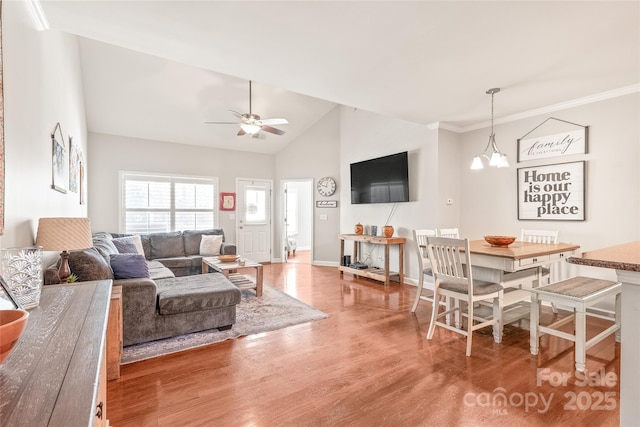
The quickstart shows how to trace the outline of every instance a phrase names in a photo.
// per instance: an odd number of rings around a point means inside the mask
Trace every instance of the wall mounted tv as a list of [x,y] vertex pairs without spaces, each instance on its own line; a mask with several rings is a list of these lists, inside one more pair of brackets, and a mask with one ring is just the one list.
[[384,203],[409,202],[408,152],[395,154],[350,164],[351,180],[351,204]]

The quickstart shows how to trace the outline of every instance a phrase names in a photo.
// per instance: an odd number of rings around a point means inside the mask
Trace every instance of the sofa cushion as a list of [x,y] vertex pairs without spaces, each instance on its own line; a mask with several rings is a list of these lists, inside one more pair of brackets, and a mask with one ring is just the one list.
[[241,298],[241,291],[235,286],[223,275],[219,273],[212,273],[166,279],[156,281],[158,300],[159,314],[166,315],[194,312],[208,310],[213,308],[230,306],[238,304]]
[[183,244],[182,232],[168,232],[164,233],[154,233],[150,234],[151,259],[167,258],[180,257],[185,256],[184,243]]
[[146,260],[143,255],[137,254],[112,254],[110,257],[110,263],[115,279],[145,278],[149,278],[149,268]]
[[111,234],[103,232],[98,232],[100,233],[95,233],[92,237],[94,247],[104,258],[107,263],[111,262],[110,261],[110,255],[119,253],[118,250],[113,243]]
[[157,261],[146,261],[149,269],[149,275],[151,279],[155,280],[167,278],[171,278],[175,277],[174,273],[168,268],[161,263]]
[[187,256],[192,255],[198,255],[200,252],[201,236],[206,235],[222,235],[222,240],[224,243],[224,233],[222,229],[207,229],[205,230],[186,230],[183,232],[183,236],[185,253]]
[[192,264],[191,260],[187,257],[175,257],[173,258],[159,258],[153,260],[159,262],[166,267],[171,269],[178,268],[190,268]]
[[151,235],[148,234],[144,235],[140,235],[141,243],[143,251],[144,254],[147,259],[151,259],[151,249],[150,236]]
[[127,237],[112,238],[112,242],[117,249],[119,253],[128,253],[139,254],[138,250],[134,241],[133,236],[125,236]]
[[219,235],[202,235],[201,240],[199,254],[203,256],[215,256],[220,255],[220,251],[222,243],[223,236]]
[[112,270],[103,257],[95,248],[89,248],[87,249],[74,251],[70,251],[68,261],[71,272],[76,275],[79,281],[105,280],[114,278]]

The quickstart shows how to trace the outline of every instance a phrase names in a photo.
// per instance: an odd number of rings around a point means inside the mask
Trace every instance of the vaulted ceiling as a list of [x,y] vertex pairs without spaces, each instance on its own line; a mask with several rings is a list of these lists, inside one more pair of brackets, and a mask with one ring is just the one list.
[[[486,123],[490,112],[489,88],[499,87],[503,90],[494,98],[496,119],[634,86],[640,83],[640,1],[520,1],[516,2],[454,1],[286,1],[44,1],[42,6],[52,29],[79,35],[89,131],[156,140],[269,153],[278,152],[338,104],[427,125],[438,121],[463,130]],[[204,121],[234,121],[230,111],[249,112],[248,80],[254,81],[252,110],[264,117],[285,117],[291,124],[277,126],[288,133],[283,136],[267,135],[265,139],[236,136],[237,125],[205,125]]]

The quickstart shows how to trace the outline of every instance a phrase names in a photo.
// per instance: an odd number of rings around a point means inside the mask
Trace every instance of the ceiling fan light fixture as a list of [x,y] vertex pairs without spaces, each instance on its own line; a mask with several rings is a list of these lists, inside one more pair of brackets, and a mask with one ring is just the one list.
[[239,125],[245,132],[251,135],[252,135],[256,133],[261,130],[261,126],[253,124],[245,123],[243,123]]

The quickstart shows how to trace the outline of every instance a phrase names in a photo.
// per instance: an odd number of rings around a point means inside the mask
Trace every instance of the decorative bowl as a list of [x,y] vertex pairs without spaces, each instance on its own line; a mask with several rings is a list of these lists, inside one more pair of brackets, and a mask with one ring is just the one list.
[[488,235],[483,237],[491,246],[498,247],[507,247],[511,244],[516,240],[516,236],[504,236]]
[[234,262],[238,260],[239,256],[234,254],[232,255],[219,255],[219,257],[218,257],[221,262]]
[[27,311],[20,309],[10,309],[6,310],[0,310],[0,363],[2,363],[8,356],[20,337],[26,324],[29,314]]

